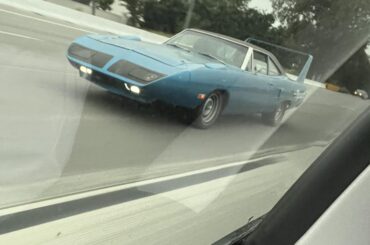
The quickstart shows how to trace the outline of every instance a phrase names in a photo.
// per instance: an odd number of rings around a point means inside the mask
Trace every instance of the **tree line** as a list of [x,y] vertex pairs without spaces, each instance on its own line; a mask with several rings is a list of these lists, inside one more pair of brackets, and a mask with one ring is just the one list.
[[[114,0],[95,0],[96,6],[97,8],[105,11],[107,10],[111,10],[111,6],[114,2]],[[78,2],[83,4],[88,5],[93,1],[91,0],[74,0],[72,1]]]
[[[195,0],[190,26],[196,28],[217,32],[243,40],[250,37],[271,42],[312,54],[315,58],[309,74],[310,78],[323,82],[328,81],[345,87],[351,92],[359,88],[370,92],[370,63],[365,51],[370,36],[370,0],[272,0],[273,12],[268,14],[248,7],[250,0]],[[120,0],[131,13],[130,25],[173,34],[182,31],[190,1],[186,0]],[[299,70],[304,63],[304,58],[278,50],[272,50],[283,64],[287,70]]]
[[[249,7],[250,0],[194,0],[194,6],[189,27],[212,31],[244,40],[249,37],[271,42],[311,54],[315,57],[309,74],[310,78],[324,82],[328,81],[347,87],[351,92],[359,88],[370,92],[370,63],[365,51],[370,35],[370,0],[271,0],[273,9],[272,13],[262,12]],[[128,21],[130,25],[150,30],[171,34],[177,33],[183,29],[191,0],[119,0],[129,11],[131,16]],[[298,70],[303,65],[305,57],[301,57],[278,50],[271,50],[289,71],[294,69]],[[95,0],[102,6],[109,5],[114,0]]]

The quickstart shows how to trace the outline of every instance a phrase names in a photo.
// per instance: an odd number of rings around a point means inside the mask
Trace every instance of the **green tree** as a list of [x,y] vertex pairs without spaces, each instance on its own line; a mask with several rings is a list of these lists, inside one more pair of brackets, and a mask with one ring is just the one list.
[[114,2],[114,0],[97,0],[97,4],[98,8],[104,10],[104,11],[109,10],[109,11],[111,10],[111,6]]
[[364,45],[342,65],[338,71],[333,74],[329,79],[330,82],[333,82],[346,87],[349,91],[353,92],[357,89],[361,89],[367,91],[370,95],[370,80],[369,82],[370,74],[370,63],[369,58],[365,52],[362,51],[367,47]]
[[[251,0],[196,0],[191,22],[190,27],[203,29],[216,32],[235,37],[240,39],[244,39],[251,36],[275,42],[281,42],[281,38],[284,28],[273,28],[272,25],[275,21],[275,17],[271,14],[265,14],[253,9],[248,8],[248,4]],[[148,29],[165,32],[173,34],[182,30],[190,2],[187,0],[121,0],[131,13],[130,24]]]
[[220,0],[216,1],[210,0],[197,0],[194,10],[193,19],[191,23],[192,27],[208,30],[234,37],[243,40],[249,37],[265,40],[276,43],[282,43],[280,37],[282,37],[285,29],[280,27],[276,28],[272,26],[276,20],[273,14],[264,13],[248,7],[250,0]]
[[[293,47],[314,54],[314,62],[311,69],[310,76],[321,81],[326,81],[334,71],[344,65],[359,64],[356,62],[346,62],[350,57],[352,53],[356,55],[350,59],[360,59],[363,63],[364,48],[370,29],[370,1],[366,0],[354,0],[350,1],[342,0],[272,0],[274,9],[277,16],[284,27],[286,27],[286,36],[285,45]],[[354,73],[352,78],[347,80],[357,80],[356,75]]]
[[146,0],[143,6],[143,19],[142,26],[145,28],[173,34],[181,30],[185,19],[186,13],[186,1],[180,0]]
[[193,18],[190,24],[190,26],[211,31],[217,32],[239,38],[245,38],[247,30],[239,28],[241,25],[245,24],[245,11],[247,11],[247,5],[250,0],[221,0],[217,1],[207,0],[197,0],[195,3]]
[[[97,8],[101,9],[105,11],[107,10],[111,10],[111,7],[110,7],[114,2],[114,0],[95,0],[97,5]],[[74,0],[74,1],[84,4],[88,5],[90,4],[92,0]]]
[[144,0],[120,0],[122,5],[125,6],[130,13],[130,18],[129,16],[128,24],[136,27],[140,27],[143,22],[144,3],[147,2]]

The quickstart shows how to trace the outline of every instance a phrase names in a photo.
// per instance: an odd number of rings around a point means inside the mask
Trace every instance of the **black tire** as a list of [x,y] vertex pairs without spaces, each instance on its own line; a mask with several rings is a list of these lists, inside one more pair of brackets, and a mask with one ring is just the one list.
[[217,120],[222,111],[224,99],[223,95],[219,92],[215,91],[208,95],[207,97],[199,108],[195,111],[194,116],[193,126],[197,128],[204,129],[208,128],[214,124]]
[[285,103],[281,103],[273,112],[267,113],[262,113],[262,121],[266,124],[271,126],[275,126],[279,125],[284,117],[286,110],[286,105]]

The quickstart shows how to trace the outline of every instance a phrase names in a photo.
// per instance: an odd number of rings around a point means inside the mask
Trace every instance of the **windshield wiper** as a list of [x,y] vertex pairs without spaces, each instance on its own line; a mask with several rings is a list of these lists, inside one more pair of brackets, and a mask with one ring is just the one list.
[[227,64],[221,60],[217,58],[212,55],[206,53],[198,52],[198,54],[202,55],[217,61],[223,64]]
[[190,50],[182,46],[176,44],[168,43],[166,45],[178,48],[179,49],[181,49],[185,51],[190,52]]

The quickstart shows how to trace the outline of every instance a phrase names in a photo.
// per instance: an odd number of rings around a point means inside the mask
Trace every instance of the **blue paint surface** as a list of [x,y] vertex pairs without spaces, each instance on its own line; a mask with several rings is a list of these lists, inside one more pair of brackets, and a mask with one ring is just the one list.
[[[201,105],[202,101],[197,98],[198,94],[208,94],[216,90],[223,92],[228,99],[224,111],[235,114],[262,112],[271,112],[282,102],[288,102],[292,107],[297,106],[303,101],[306,91],[304,83],[290,80],[285,75],[277,76],[271,76],[252,73],[230,65],[218,63],[209,58],[193,52],[189,52],[163,44],[155,44],[142,41],[136,37],[109,36],[105,35],[91,35],[78,38],[73,42],[87,48],[111,55],[113,58],[101,68],[94,66],[67,54],[67,59],[77,67],[82,65],[93,70],[93,74],[102,74],[109,78],[114,78],[116,82],[115,87],[104,83],[104,79],[97,80],[92,76],[85,76],[86,79],[98,84],[102,87],[115,93],[141,102],[148,103],[160,101],[173,105],[193,109]],[[164,75],[160,79],[144,84],[126,77],[110,72],[109,68],[120,60],[124,60]],[[135,85],[141,89],[141,93],[137,95],[125,89],[125,83],[130,86]],[[302,72],[298,80],[303,81],[309,68],[309,63]]]

